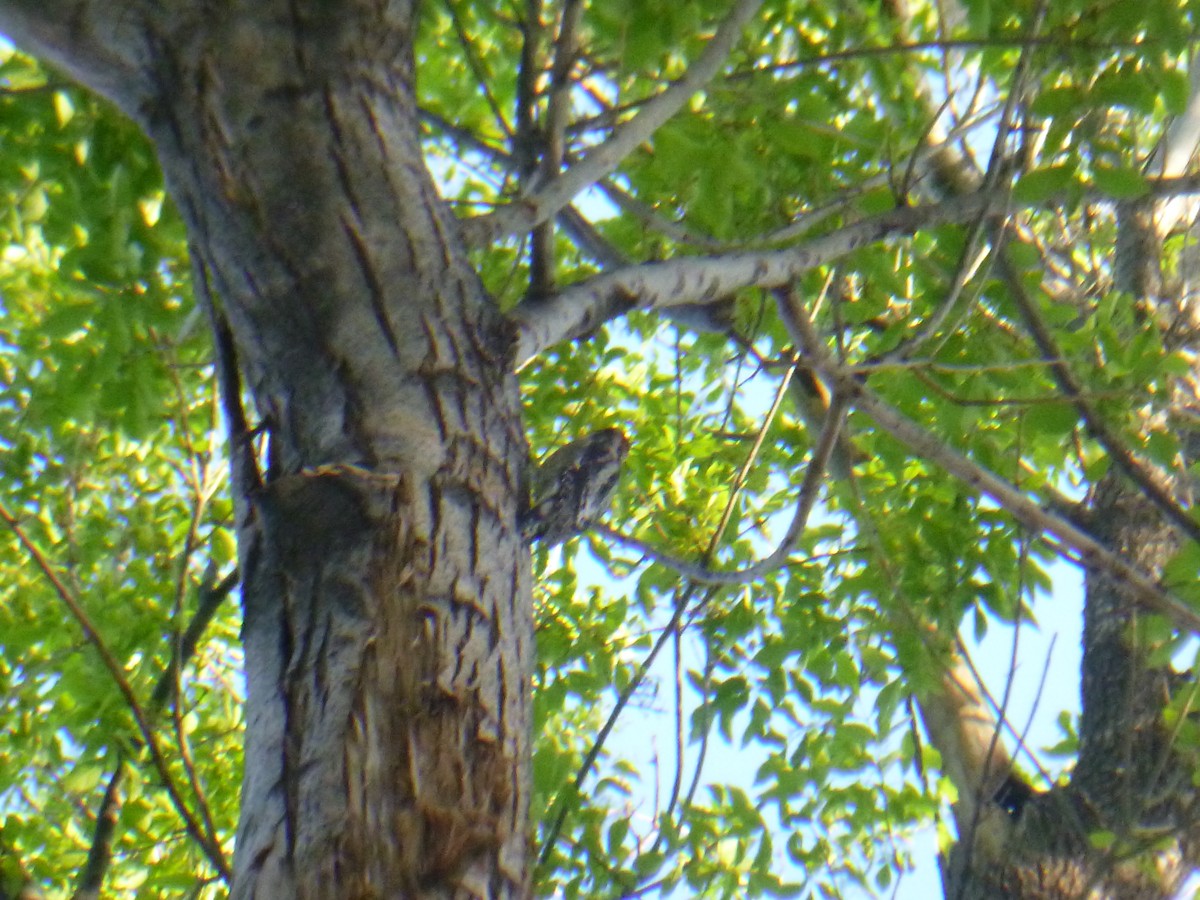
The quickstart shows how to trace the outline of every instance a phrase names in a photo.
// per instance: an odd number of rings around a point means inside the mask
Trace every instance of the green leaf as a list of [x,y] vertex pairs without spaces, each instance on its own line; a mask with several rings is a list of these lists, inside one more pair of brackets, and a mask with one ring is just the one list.
[[1097,165],[1093,172],[1093,176],[1096,186],[1106,194],[1116,199],[1126,199],[1144,196],[1149,190],[1147,182],[1139,170],[1133,167],[1119,168],[1113,168]]
[[1075,169],[1069,166],[1057,165],[1034,170],[1027,173],[1020,178],[1014,188],[1014,198],[1025,203],[1043,203],[1055,196],[1063,194],[1075,182]]
[[[1177,318],[1192,237],[1147,238],[1146,255],[1164,263],[1153,303],[1110,290],[1116,235],[1112,205],[1077,200],[1151,198],[1141,172],[1191,95],[1186,61],[1195,9],[1175,2],[1046,4],[1037,32],[1071,39],[1029,49],[1030,7],[970,0],[961,23],[922,13],[898,20],[892,5],[774,2],[751,16],[702,85],[685,82],[729,15],[728,0],[673,4],[626,0],[587,4],[566,59],[560,6],[542,3],[539,29],[524,5],[458,0],[422,6],[411,53],[405,35],[371,34],[415,66],[412,80],[373,70],[387,54],[361,53],[340,86],[369,103],[335,103],[311,121],[270,122],[289,97],[254,109],[267,134],[305,134],[312,173],[371,134],[394,162],[366,194],[347,191],[365,172],[311,181],[257,168],[254,152],[188,157],[208,207],[186,200],[203,258],[247,252],[247,266],[217,267],[214,287],[238,334],[246,408],[268,481],[309,466],[349,463],[391,471],[415,439],[441,474],[431,487],[405,463],[405,492],[459,509],[417,544],[457,573],[434,585],[418,618],[496,647],[528,643],[528,622],[508,631],[488,603],[511,585],[534,587],[512,609],[534,619],[529,702],[486,687],[491,672],[440,659],[417,682],[458,680],[466,694],[434,703],[450,734],[476,734],[455,717],[512,699],[531,712],[532,797],[539,837],[566,814],[533,887],[541,897],[890,895],[911,861],[898,852],[958,794],[939,753],[910,727],[905,700],[941,685],[957,638],[980,660],[996,654],[992,612],[1065,633],[1080,625],[1056,544],[944,468],[957,453],[1032,499],[1064,494],[1099,516],[1110,462],[1047,369],[974,220],[961,221],[950,167],[930,166],[931,141],[986,165],[1003,99],[1016,92],[1033,99],[1003,137],[1022,165],[1009,258],[1085,394],[1146,465],[1174,473],[1195,415],[1179,402],[1195,375],[1195,351]],[[184,223],[168,199],[152,144],[112,106],[0,43],[0,494],[144,701],[195,606],[195,586],[211,560],[223,576],[234,568],[241,500],[234,504],[207,317],[195,304]],[[0,531],[0,786],[5,824],[0,860],[20,859],[46,896],[66,896],[82,863],[114,749],[130,753],[108,884],[114,896],[219,895],[223,889],[138,748],[128,706],[41,567],[8,527]],[[183,674],[178,711],[152,711],[167,769],[189,797],[194,776],[222,845],[235,841],[244,732],[241,614],[233,598],[220,607]],[[619,423],[633,443],[607,523],[635,542],[596,530],[552,549],[511,540],[529,471],[509,451],[527,438],[533,460],[571,439]],[[372,312],[330,330],[364,273],[337,268],[347,236],[387,269],[384,287],[483,283],[512,321],[544,325],[565,309],[590,333],[543,352],[517,373],[504,352],[513,330],[471,301],[427,349],[407,345],[442,324],[404,303],[388,311],[405,352],[373,362],[380,323]],[[792,520],[831,390],[850,405],[842,437],[855,477],[824,479],[786,566],[737,586],[681,576],[680,568],[741,569],[767,557]],[[609,174],[543,228],[460,247],[448,212],[466,218],[517,209],[562,170],[584,172],[592,161]],[[1078,764],[1077,670],[1052,670],[1040,707],[1061,723],[1027,740],[1054,753],[1066,786]],[[447,436],[482,421],[497,441],[399,434],[393,393],[413,380],[464,399],[433,405]],[[648,293],[732,300],[732,333],[694,334],[646,308]],[[1176,663],[1178,626],[1140,613],[1128,633],[1148,662]],[[255,85],[214,78],[210,121],[235,138]],[[1162,575],[1167,590],[1200,608],[1200,556],[1184,541]],[[1168,724],[1183,761],[1200,732],[1179,690],[1166,706],[1138,711]],[[883,239],[848,231],[902,198],[908,232]],[[290,278],[318,277],[329,306],[304,312]],[[294,336],[316,335],[354,358],[300,358]],[[983,80],[975,110],[961,91],[941,110],[937,85]],[[279,234],[275,211],[309,210],[312,232]],[[253,284],[275,312],[238,309],[240,284]],[[1131,559],[1153,559],[1162,547],[1131,535],[1120,549]],[[1148,873],[1146,842],[1131,841],[1121,865]],[[786,290],[809,317],[813,333],[779,311]],[[619,133],[637,134],[639,147],[603,164]],[[292,191],[263,206],[254,187],[281,181]],[[1040,671],[1043,658],[1020,641],[1018,671]],[[517,113],[518,88],[533,88],[534,123]],[[678,94],[684,101],[665,122],[639,129]],[[404,210],[403,223],[371,221],[379,204]],[[589,758],[624,691],[632,690],[594,759]],[[524,421],[504,418],[518,378]],[[675,718],[686,722],[677,791]],[[903,442],[891,416],[871,396],[911,420]],[[242,74],[272,70],[272,44]],[[330,426],[336,448],[303,446]],[[548,278],[530,285],[535,245]],[[284,573],[303,589],[308,558]],[[468,770],[455,776],[476,788],[490,780]],[[305,396],[313,372],[329,394]],[[391,197],[414,174],[422,190]],[[588,308],[598,296],[626,313]],[[175,723],[193,752],[184,764]]]
[[1088,833],[1088,841],[1091,846],[1098,850],[1108,850],[1114,847],[1117,841],[1117,837],[1113,832],[1100,830]]
[[1179,116],[1185,113],[1190,93],[1190,81],[1187,73],[1178,69],[1173,68],[1164,70],[1158,73],[1160,95],[1166,108],[1167,114]]
[[1085,95],[1079,87],[1072,85],[1066,85],[1051,88],[1038,94],[1031,105],[1030,110],[1034,115],[1049,117],[1075,116],[1084,106]]

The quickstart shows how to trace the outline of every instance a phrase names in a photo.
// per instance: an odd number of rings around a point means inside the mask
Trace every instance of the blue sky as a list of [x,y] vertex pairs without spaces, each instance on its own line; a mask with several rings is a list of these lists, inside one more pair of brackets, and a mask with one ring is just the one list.
[[[1059,562],[1052,566],[1053,594],[1038,596],[1033,604],[1038,626],[1027,624],[1017,628],[992,620],[981,643],[965,635],[974,663],[994,698],[1003,698],[1010,670],[1014,676],[1008,703],[1008,720],[1026,735],[1025,742],[1051,777],[1060,773],[1064,761],[1038,752],[1058,742],[1063,735],[1057,719],[1062,710],[1078,715],[1081,644],[1082,572],[1069,562]],[[651,676],[659,684],[658,700],[627,707],[607,747],[610,754],[634,762],[643,779],[629,802],[635,831],[649,831],[657,792],[664,797],[671,787],[666,783],[655,786],[656,778],[665,782],[672,770],[674,755],[674,714],[671,699],[673,676],[671,655],[663,653]],[[904,875],[889,896],[902,900],[927,900],[943,895],[936,859],[936,833],[932,825],[906,843],[917,867]],[[705,761],[704,780],[741,786],[752,795],[755,776],[762,754],[727,743],[714,734]],[[581,600],[591,584],[601,584],[610,592],[621,588],[585,553],[580,553],[579,566]],[[783,852],[786,834],[775,835],[777,872],[789,880],[803,881],[803,875]],[[844,897],[861,898],[876,896],[846,885]],[[693,646],[693,657],[684,664],[698,669],[700,657]],[[1025,757],[1018,763],[1027,774],[1036,771]],[[690,690],[688,703],[693,706],[698,698]],[[697,748],[689,745],[688,751],[693,761]],[[689,896],[677,890],[671,897]],[[1006,743],[1013,748],[1011,737],[1005,734]]]

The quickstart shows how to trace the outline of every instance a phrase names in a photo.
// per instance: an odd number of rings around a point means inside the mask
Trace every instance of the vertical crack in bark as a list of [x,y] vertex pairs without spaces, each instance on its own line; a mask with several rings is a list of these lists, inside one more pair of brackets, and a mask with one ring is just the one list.
[[370,262],[369,254],[361,235],[352,221],[344,217],[341,221],[342,227],[350,243],[367,287],[367,293],[375,320],[392,353],[398,360],[401,356],[400,345],[389,319],[386,304],[386,292]]

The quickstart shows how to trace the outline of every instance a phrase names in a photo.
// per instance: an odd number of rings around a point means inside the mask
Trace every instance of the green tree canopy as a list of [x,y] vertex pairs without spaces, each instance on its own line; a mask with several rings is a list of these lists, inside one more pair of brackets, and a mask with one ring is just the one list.
[[[533,460],[600,428],[620,426],[633,444],[616,499],[602,525],[557,549],[534,544],[533,812],[538,896],[835,896],[855,885],[882,896],[911,863],[903,839],[959,800],[943,831],[975,850],[946,871],[980,866],[1020,828],[1029,792],[1076,823],[1088,853],[1062,839],[1107,896],[1140,896],[1157,852],[1179,851],[1179,878],[1194,866],[1194,681],[1165,667],[1199,621],[1197,524],[1187,508],[1196,411],[1192,152],[1194,3],[809,3],[441,0],[422,5],[413,46],[423,151],[490,297],[507,316]],[[98,888],[126,896],[224,896],[233,859],[244,731],[238,559],[226,437],[231,411],[182,216],[165,189],[152,143],[113,106],[10,46],[0,54],[0,897]],[[1078,754],[1077,773],[1052,784],[1038,772],[1043,748],[1018,749],[966,669],[955,635],[995,620],[1031,621],[1059,557],[1089,569],[1082,720],[1066,722],[1058,753]],[[629,764],[611,734],[644,714],[661,717],[676,735],[653,770]],[[704,765],[717,742],[739,748],[758,770],[731,777]],[[249,438],[262,460],[275,451],[255,415],[248,386]],[[1119,731],[1136,759],[1113,760]],[[1105,777],[1121,802],[1098,800]]]

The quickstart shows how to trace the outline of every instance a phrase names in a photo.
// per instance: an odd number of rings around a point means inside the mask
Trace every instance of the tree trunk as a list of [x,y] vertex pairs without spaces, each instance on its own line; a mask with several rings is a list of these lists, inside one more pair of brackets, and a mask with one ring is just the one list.
[[[1171,677],[1167,669],[1151,666],[1139,638],[1139,619],[1145,617],[1126,588],[1109,575],[1089,571],[1086,588],[1083,671],[1083,697],[1078,765],[1069,784],[1034,796],[1008,812],[995,805],[984,807],[974,824],[974,832],[956,844],[945,894],[954,900],[988,900],[999,897],[1051,900],[1092,897],[1120,900],[1164,900],[1175,895],[1197,862],[1195,795],[1191,782],[1195,761],[1177,750],[1161,716],[1168,701]],[[1092,506],[1093,533],[1144,571],[1160,574],[1178,538],[1149,501],[1112,474],[1101,483]]]
[[[527,455],[507,329],[468,262],[422,158],[414,94],[412,4],[255,2],[209,9],[206,4],[123,6],[121,13],[77,3],[0,9],[0,25],[24,45],[58,60],[135,115],[157,146],[169,187],[188,224],[201,274],[210,279],[270,446],[261,483],[244,478],[239,513],[247,684],[245,777],[234,867],[233,897],[502,897],[528,894],[528,811],[532,622],[528,554],[517,529]],[[249,435],[235,436],[234,457],[249,451]]]

